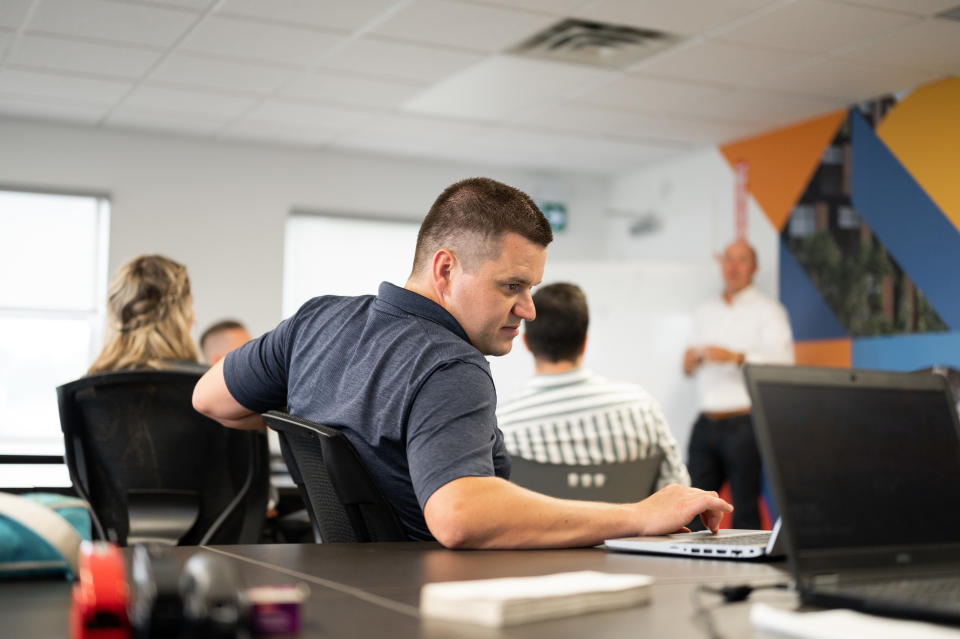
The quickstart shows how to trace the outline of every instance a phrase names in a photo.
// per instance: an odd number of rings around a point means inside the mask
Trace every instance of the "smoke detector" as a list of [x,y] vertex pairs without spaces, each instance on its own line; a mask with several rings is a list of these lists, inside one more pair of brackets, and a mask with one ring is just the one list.
[[568,18],[537,34],[509,50],[510,54],[527,57],[610,68],[623,68],[672,46],[682,40],[680,36],[654,30]]

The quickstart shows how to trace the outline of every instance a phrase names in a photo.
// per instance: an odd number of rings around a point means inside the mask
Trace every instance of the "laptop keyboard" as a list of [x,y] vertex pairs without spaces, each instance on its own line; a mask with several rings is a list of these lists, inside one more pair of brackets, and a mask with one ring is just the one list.
[[761,532],[759,533],[739,535],[734,537],[723,537],[707,536],[699,537],[694,540],[685,540],[679,543],[722,545],[766,545],[770,539],[771,532]]

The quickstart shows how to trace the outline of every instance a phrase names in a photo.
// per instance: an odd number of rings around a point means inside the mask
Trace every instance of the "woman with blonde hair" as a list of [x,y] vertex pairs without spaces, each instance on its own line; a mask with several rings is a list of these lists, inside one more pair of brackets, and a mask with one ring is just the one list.
[[168,258],[158,255],[142,255],[124,264],[114,276],[108,295],[108,321],[106,342],[101,352],[90,368],[88,374],[124,369],[152,369],[175,368],[180,364],[198,362],[198,350],[189,332],[194,320],[190,283],[184,266]]

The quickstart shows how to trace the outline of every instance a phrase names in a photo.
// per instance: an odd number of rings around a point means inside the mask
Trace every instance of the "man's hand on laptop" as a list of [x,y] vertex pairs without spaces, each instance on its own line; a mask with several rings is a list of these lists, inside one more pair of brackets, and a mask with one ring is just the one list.
[[690,532],[684,525],[699,515],[704,526],[716,534],[723,514],[733,512],[733,506],[720,498],[715,491],[708,491],[673,484],[665,487],[634,506],[638,514],[637,518],[642,536],[667,534],[680,531]]

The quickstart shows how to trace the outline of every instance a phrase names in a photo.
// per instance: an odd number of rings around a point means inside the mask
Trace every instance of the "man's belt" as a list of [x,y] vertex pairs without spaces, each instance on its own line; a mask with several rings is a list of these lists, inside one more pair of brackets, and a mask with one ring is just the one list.
[[729,411],[715,411],[711,412],[703,411],[703,416],[712,421],[717,421],[729,419],[750,414],[750,408],[743,408]]

